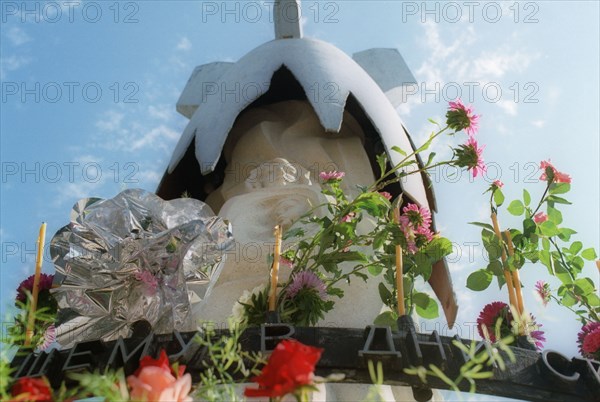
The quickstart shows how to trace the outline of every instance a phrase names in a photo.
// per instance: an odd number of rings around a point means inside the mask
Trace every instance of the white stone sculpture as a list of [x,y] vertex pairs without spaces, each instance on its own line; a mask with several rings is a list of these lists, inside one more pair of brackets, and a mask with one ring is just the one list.
[[[177,198],[185,191],[207,202],[220,215],[231,221],[237,245],[228,257],[221,275],[201,316],[223,326],[241,295],[268,281],[269,268],[267,258],[273,248],[273,225],[280,224],[287,227],[312,206],[323,202],[318,176],[319,171],[337,170],[345,172],[344,189],[352,194],[356,184],[369,185],[374,181],[372,163],[377,143],[395,165],[401,156],[391,151],[392,145],[408,150],[414,147],[394,107],[402,103],[402,94],[414,79],[399,53],[390,49],[372,49],[356,54],[353,59],[332,45],[320,41],[303,38],[298,22],[284,21],[279,14],[276,18],[276,39],[255,49],[235,63],[211,63],[195,69],[178,102],[177,109],[190,120],[174,152],[168,169],[156,192],[164,198]],[[330,326],[361,328],[371,323],[382,307],[377,290],[379,279],[354,282],[345,289],[346,294],[320,324]],[[454,323],[457,308],[447,268],[442,262],[434,267],[430,282],[439,299],[450,326]],[[410,175],[397,190],[406,200],[435,209],[435,201],[426,178],[420,175]],[[359,401],[367,395],[368,386],[353,384],[328,384],[314,395],[314,400]],[[384,387],[385,400],[412,400],[412,391],[405,387]],[[277,1],[276,10],[299,4],[297,0]],[[281,280],[285,280],[285,268],[281,268]],[[358,299],[362,309],[356,309]]]

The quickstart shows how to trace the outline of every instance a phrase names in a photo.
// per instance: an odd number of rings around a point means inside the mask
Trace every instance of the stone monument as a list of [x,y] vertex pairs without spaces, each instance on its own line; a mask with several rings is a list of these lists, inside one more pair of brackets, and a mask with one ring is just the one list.
[[[190,120],[174,152],[169,166],[156,192],[164,199],[179,198],[184,192],[208,203],[218,214],[231,222],[237,246],[226,261],[221,275],[200,318],[224,324],[242,293],[266,282],[269,274],[268,255],[272,252],[274,223],[281,224],[285,229],[312,206],[322,202],[318,175],[320,171],[338,170],[345,172],[344,189],[351,194],[356,185],[370,185],[378,172],[375,155],[386,152],[393,165],[398,157],[390,148],[414,149],[411,139],[395,108],[401,104],[403,91],[415,81],[400,54],[394,49],[371,49],[349,56],[328,43],[303,37],[299,19],[299,0],[275,2],[275,39],[256,48],[235,63],[216,62],[196,67],[177,104],[177,110]],[[360,328],[371,324],[382,308],[377,289],[379,278],[371,278],[368,282],[355,281],[344,289],[345,295],[319,325]],[[409,175],[400,183],[385,189],[394,196],[402,195],[404,201],[436,209],[431,183],[425,175]],[[448,270],[443,260],[435,265],[429,282],[440,301],[450,328],[455,322],[457,307]],[[367,393],[364,386],[346,384],[342,386],[333,385],[314,400],[359,400]],[[411,394],[390,386],[388,397],[403,400]],[[356,299],[364,306],[357,314]]]

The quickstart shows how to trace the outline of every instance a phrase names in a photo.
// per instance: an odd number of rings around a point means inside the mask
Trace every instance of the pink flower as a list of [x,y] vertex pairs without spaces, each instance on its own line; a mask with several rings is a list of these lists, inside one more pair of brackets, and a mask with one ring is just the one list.
[[345,172],[331,171],[329,172],[322,172],[318,175],[324,182],[335,180],[340,180],[345,176]]
[[293,276],[292,281],[288,287],[286,293],[288,298],[293,298],[303,289],[314,290],[322,300],[326,300],[326,286],[322,280],[312,271],[305,270],[297,273]]
[[449,102],[449,109],[446,114],[447,124],[450,128],[456,131],[464,130],[470,138],[478,132],[478,121],[480,116],[473,113],[472,105],[465,106],[459,98],[452,102]]
[[43,351],[49,348],[56,340],[56,330],[55,325],[51,324],[53,325],[48,326],[44,332],[44,335],[39,344],[38,347],[41,351]]
[[494,186],[498,188],[502,188],[504,186],[503,182],[499,180],[495,180],[492,184]]
[[290,268],[293,266],[293,261],[283,256],[280,256],[280,265],[286,266]]
[[468,141],[463,145],[459,145],[454,151],[457,158],[454,164],[459,167],[467,167],[467,169],[472,171],[473,178],[481,174],[482,175],[487,169],[482,157],[483,147],[479,147],[477,142],[473,137],[469,137]]
[[[543,172],[539,179],[543,181],[548,181],[550,180],[555,183],[571,183],[571,177],[567,174],[559,171],[553,166],[549,160],[547,161],[540,161],[540,168]],[[551,173],[550,178],[548,174],[550,169]]]
[[579,350],[582,356],[586,358],[600,360],[600,322],[590,322],[582,327],[582,328],[578,335],[578,340]]
[[548,220],[548,215],[542,211],[540,211],[534,215],[533,219],[536,224],[540,224]]
[[[543,346],[543,343],[547,341],[544,335],[544,331],[536,330],[530,332],[529,337],[531,342],[535,345],[538,350],[542,350]],[[543,325],[539,324],[536,324],[537,327],[541,327]]]
[[535,285],[535,289],[537,293],[542,300],[543,305],[546,306],[547,304],[550,300],[550,285],[542,280],[538,280]]
[[341,222],[345,222],[345,223],[349,222],[353,221],[352,220],[356,215],[355,211],[350,213],[341,218]]
[[154,275],[151,272],[143,270],[145,271],[139,272],[139,271],[134,274],[134,276],[137,280],[142,282],[146,286],[146,290],[150,293],[154,294],[158,287],[158,281]]
[[430,228],[432,222],[431,213],[427,208],[419,206],[415,204],[409,204],[403,208],[403,215],[400,216],[399,221],[400,228],[404,234],[407,244],[407,249],[409,253],[414,254],[422,247],[424,246],[433,239],[434,235]]
[[138,375],[131,375],[127,377],[127,382],[130,388],[130,399],[138,401],[159,402],[168,402],[172,401],[181,402],[191,402],[192,398],[188,396],[192,383],[190,373],[186,374],[176,379],[171,373],[158,366],[146,366],[141,369]]
[[381,195],[389,201],[391,201],[392,197],[392,196],[389,192],[385,191],[382,191],[378,193]]

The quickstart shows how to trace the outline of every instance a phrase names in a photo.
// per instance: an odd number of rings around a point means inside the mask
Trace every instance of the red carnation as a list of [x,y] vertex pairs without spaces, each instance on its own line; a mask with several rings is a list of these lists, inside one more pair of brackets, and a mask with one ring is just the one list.
[[17,380],[11,387],[11,394],[14,398],[13,401],[45,401],[52,402],[53,398],[51,388],[46,378],[36,378],[24,377]]
[[267,364],[263,369],[261,374],[252,380],[260,385],[258,389],[245,388],[244,395],[248,397],[267,397],[272,398],[281,397],[289,393],[293,393],[303,386],[310,385],[313,379],[316,364],[320,358],[323,349],[305,345],[295,340],[291,339],[281,341],[277,346],[270,356]]

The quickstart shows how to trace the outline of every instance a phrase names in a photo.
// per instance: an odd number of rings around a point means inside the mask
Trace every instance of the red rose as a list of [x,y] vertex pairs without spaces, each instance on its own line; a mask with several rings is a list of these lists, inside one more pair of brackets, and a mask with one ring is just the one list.
[[176,373],[171,366],[167,355],[164,349],[162,349],[158,359],[155,359],[150,356],[144,356],[140,361],[139,366],[134,375],[138,377],[143,368],[148,367],[158,367],[168,373],[172,373],[174,375],[178,378],[184,374],[186,367],[185,365],[179,365]]
[[300,387],[311,384],[314,374],[316,364],[320,358],[323,349],[305,345],[295,340],[291,339],[281,341],[277,346],[270,356],[267,364],[263,369],[261,374],[252,380],[259,384],[259,389],[254,389],[246,388],[244,394],[248,397],[280,397],[295,391]]
[[24,377],[17,380],[11,387],[11,395],[16,398],[12,401],[45,401],[52,402],[53,398],[52,395],[52,391],[46,378],[36,378]]

